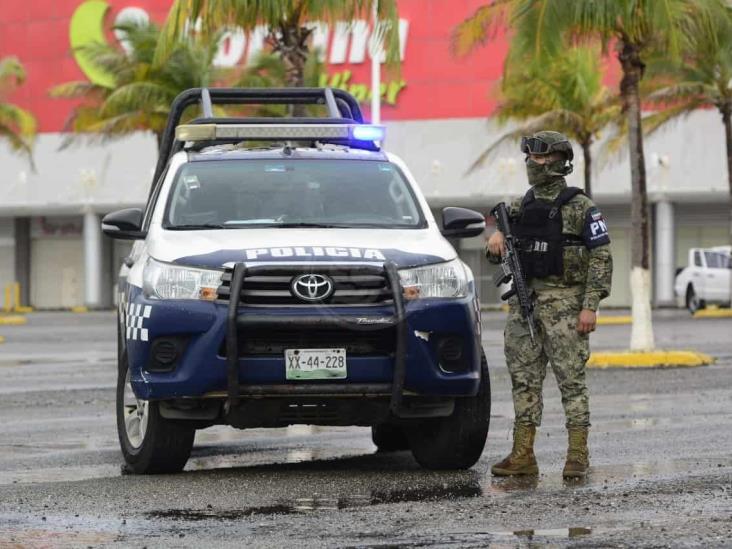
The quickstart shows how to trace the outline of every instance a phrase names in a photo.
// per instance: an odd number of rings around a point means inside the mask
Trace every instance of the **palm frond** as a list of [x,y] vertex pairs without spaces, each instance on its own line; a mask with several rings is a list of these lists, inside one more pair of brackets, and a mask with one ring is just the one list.
[[483,44],[506,24],[510,21],[515,7],[515,2],[511,0],[492,0],[487,4],[480,7],[468,18],[461,22],[453,31],[451,39],[451,45],[453,53],[458,56],[465,56],[477,47]]
[[17,57],[6,57],[1,59],[0,60],[0,89],[17,86],[23,84],[26,78],[26,74],[23,66]]
[[87,81],[73,81],[53,86],[49,91],[49,95],[53,98],[78,99],[87,99],[93,96],[103,97],[109,90],[97,84]]
[[31,144],[24,139],[11,127],[4,125],[0,120],[0,139],[5,140],[12,150],[22,152],[26,154],[31,158]]
[[717,89],[703,82],[678,82],[671,85],[660,88],[648,94],[646,98],[649,102],[657,104],[671,104],[679,102],[691,102],[694,104],[699,104],[699,99],[703,103],[711,104],[715,103],[718,96]]
[[699,99],[691,99],[680,104],[677,104],[652,113],[642,118],[643,132],[647,135],[651,135],[667,125],[671,122],[687,117],[700,108],[708,104],[704,101]]
[[[19,151],[26,155],[33,170],[34,168],[32,153],[33,142],[37,131],[36,119],[30,112],[12,103],[4,102],[0,96],[0,139],[4,139],[8,143],[12,150]],[[0,91],[10,91],[25,82],[25,70],[19,60],[13,56],[0,59]]]
[[171,101],[177,94],[177,90],[168,89],[156,82],[142,81],[140,82],[132,82],[117,89],[106,99],[100,111],[102,117],[107,118],[116,117],[128,112],[167,110]]

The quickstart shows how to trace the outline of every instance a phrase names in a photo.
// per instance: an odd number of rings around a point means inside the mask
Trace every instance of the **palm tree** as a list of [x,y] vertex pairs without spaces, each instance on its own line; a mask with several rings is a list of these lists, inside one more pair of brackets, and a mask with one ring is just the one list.
[[[727,176],[730,195],[732,198],[732,11],[728,10],[728,18],[715,20],[714,33],[704,32],[702,28],[695,32],[687,50],[679,62],[671,63],[663,59],[656,59],[649,66],[652,78],[648,88],[648,101],[664,108],[643,119],[644,129],[648,134],[654,132],[671,121],[687,115],[699,108],[712,107],[716,108],[720,114],[724,128],[727,163]],[[732,222],[728,241],[732,243]],[[730,280],[730,289],[732,292],[732,280]]]
[[689,42],[698,29],[710,29],[714,20],[725,16],[725,0],[577,0],[567,1],[545,0],[493,0],[480,8],[456,29],[454,48],[459,53],[465,53],[484,41],[507,21],[514,31],[511,48],[534,55],[534,62],[545,65],[562,51],[568,38],[578,40],[599,38],[605,49],[613,47],[622,70],[620,97],[627,120],[632,192],[631,219],[633,227],[631,289],[633,296],[633,321],[630,346],[632,350],[649,350],[655,347],[651,319],[649,253],[649,222],[641,115],[640,86],[648,54],[662,50],[670,58],[678,57],[684,44]]
[[643,119],[643,123],[646,133],[652,133],[665,126],[668,122],[689,114],[698,108],[715,107],[720,114],[724,126],[727,157],[727,176],[730,194],[732,197],[732,11],[728,17],[715,22],[714,33],[705,32],[701,29],[693,34],[688,48],[678,62],[670,63],[664,59],[654,59],[649,65],[650,82],[644,89],[647,101],[658,106],[659,110]]
[[584,180],[585,194],[592,196],[592,157],[591,146],[609,124],[621,122],[621,107],[611,90],[601,82],[603,77],[599,46],[591,46],[570,48],[546,67],[539,68],[524,60],[514,60],[507,62],[505,75],[502,81],[499,104],[494,114],[500,123],[511,121],[521,121],[520,126],[504,134],[484,151],[468,170],[473,170],[482,164],[506,141],[514,141],[547,128],[562,132],[581,146],[584,162]]
[[32,144],[36,131],[36,120],[30,112],[12,103],[5,101],[6,95],[25,81],[25,71],[19,60],[13,56],[0,59],[0,139],[4,139],[10,146],[14,150],[20,151],[27,155],[31,161]]
[[[305,64],[310,55],[309,40],[314,30],[313,21],[324,21],[333,23],[337,20],[352,21],[360,17],[369,20],[373,0],[221,0],[206,2],[199,0],[176,0],[166,20],[164,31],[166,39],[161,42],[158,54],[163,59],[171,44],[190,26],[190,22],[200,20],[203,33],[216,32],[228,26],[237,25],[246,31],[252,31],[257,25],[266,25],[269,29],[266,39],[273,52],[280,56],[285,65],[286,85],[296,87],[303,86],[305,79]],[[376,0],[378,16],[383,23],[377,31],[377,35],[383,39],[388,63],[395,64],[399,62],[399,50],[398,17],[396,0]],[[302,106],[295,106],[292,115],[302,115]]]
[[189,88],[209,86],[223,76],[224,72],[214,67],[213,62],[217,50],[218,40],[207,42],[179,39],[169,50],[164,63],[152,64],[161,31],[152,23],[130,22],[114,27],[124,32],[129,51],[107,44],[96,43],[84,47],[84,54],[96,64],[98,68],[113,76],[113,84],[107,86],[85,81],[68,82],[54,87],[50,94],[55,97],[81,99],[81,103],[73,109],[65,128],[71,132],[63,146],[82,138],[94,141],[116,139],[141,130],[152,131],[160,144],[172,101],[181,92]]

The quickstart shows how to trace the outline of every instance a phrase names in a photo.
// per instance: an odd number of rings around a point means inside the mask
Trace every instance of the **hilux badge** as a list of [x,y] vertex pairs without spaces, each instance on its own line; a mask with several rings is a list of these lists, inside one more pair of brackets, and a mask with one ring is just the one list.
[[325,300],[333,294],[335,288],[333,280],[328,276],[317,274],[302,274],[292,279],[291,286],[291,290],[294,295],[304,301],[313,302]]

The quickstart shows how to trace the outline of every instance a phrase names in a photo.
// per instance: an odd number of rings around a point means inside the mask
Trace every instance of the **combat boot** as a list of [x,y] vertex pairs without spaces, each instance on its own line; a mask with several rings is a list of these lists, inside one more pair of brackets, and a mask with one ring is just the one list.
[[515,424],[513,433],[514,437],[512,453],[500,462],[492,466],[491,471],[493,475],[500,476],[523,475],[534,475],[538,474],[538,467],[533,448],[536,431],[536,427],[532,425]]
[[582,478],[586,476],[589,468],[589,453],[587,445],[588,431],[588,427],[568,427],[568,448],[566,461],[563,473],[563,478]]

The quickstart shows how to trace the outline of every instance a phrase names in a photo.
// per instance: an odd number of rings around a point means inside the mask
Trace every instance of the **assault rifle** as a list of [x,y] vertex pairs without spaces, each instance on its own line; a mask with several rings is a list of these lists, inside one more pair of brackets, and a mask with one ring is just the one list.
[[535,326],[533,297],[527,285],[521,266],[519,253],[515,246],[514,237],[511,231],[508,213],[505,203],[500,202],[491,210],[491,215],[496,217],[499,230],[504,234],[506,253],[502,255],[501,270],[495,278],[496,287],[513,280],[512,288],[500,296],[503,301],[517,294],[522,318],[527,320],[529,330],[532,342],[535,342]]

